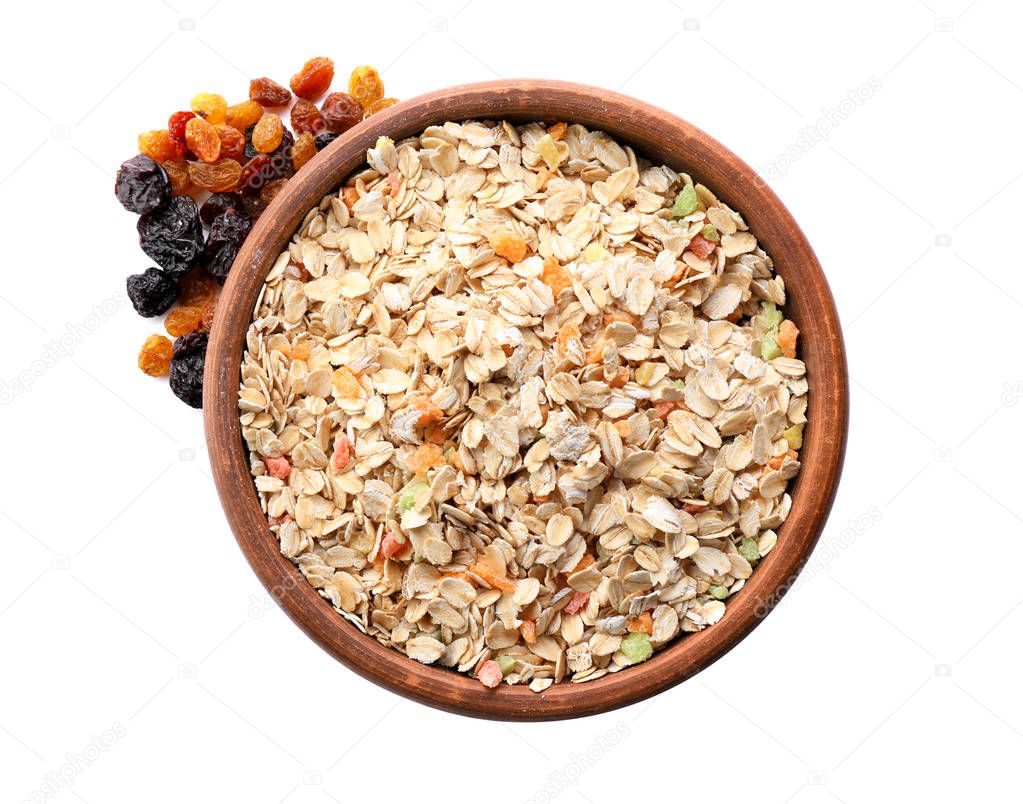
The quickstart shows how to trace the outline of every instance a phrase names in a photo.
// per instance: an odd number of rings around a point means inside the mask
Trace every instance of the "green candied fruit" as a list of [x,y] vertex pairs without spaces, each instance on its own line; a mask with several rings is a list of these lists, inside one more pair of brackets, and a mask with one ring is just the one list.
[[722,600],[728,597],[729,593],[728,588],[722,585],[710,585],[707,591],[710,595],[718,600]]
[[653,653],[653,649],[648,635],[641,632],[635,632],[630,634],[621,642],[620,651],[628,658],[631,663],[639,663],[648,660]]
[[512,656],[506,655],[499,655],[496,660],[501,670],[503,676],[507,676],[513,671],[515,664],[515,660]]
[[791,426],[783,432],[783,436],[788,443],[790,448],[794,450],[798,450],[802,447],[803,437],[803,424]]
[[677,194],[673,207],[673,214],[677,217],[683,217],[693,213],[698,207],[698,199],[695,188],[692,184],[688,184]]
[[701,229],[700,233],[704,238],[713,242],[718,242],[720,239],[719,233],[713,225],[707,224]]
[[753,538],[744,538],[740,543],[737,549],[739,554],[752,565],[759,561],[761,558],[757,543]]
[[774,333],[767,333],[764,337],[761,344],[761,355],[764,360],[772,360],[782,355],[782,351],[778,345]]
[[762,314],[766,329],[773,332],[777,330],[784,318],[783,313],[777,309],[776,305],[772,302],[764,302],[762,306]]
[[413,482],[404,488],[400,495],[396,505],[397,512],[402,515],[413,507],[416,498],[421,491],[430,487],[424,482]]

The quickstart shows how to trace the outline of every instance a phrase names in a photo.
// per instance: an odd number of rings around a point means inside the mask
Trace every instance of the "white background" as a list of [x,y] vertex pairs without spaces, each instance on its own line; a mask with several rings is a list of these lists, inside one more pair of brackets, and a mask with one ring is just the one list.
[[[3,388],[0,596],[0,800],[41,802],[45,774],[64,774],[62,802],[289,801],[647,801],[868,802],[904,800],[1007,800],[1017,784],[1023,725],[1018,643],[1021,626],[1019,463],[1023,384],[1018,345],[1023,279],[1018,241],[1023,163],[1019,137],[1023,74],[1019,52],[1020,4],[990,0],[869,0],[853,4],[728,0],[625,3],[437,0],[352,3],[137,0],[120,3],[9,3],[0,35],[0,215],[5,233],[0,288],[0,378]],[[570,79],[621,90],[687,117],[762,170],[775,163],[772,184],[804,227],[827,272],[844,322],[851,367],[852,425],[844,477],[830,523],[799,586],[753,635],[711,668],[676,689],[625,710],[571,722],[517,725],[475,721],[416,705],[363,681],[321,652],[269,601],[233,541],[214,494],[199,415],[134,367],[138,346],[160,324],[138,318],[123,300],[123,277],[152,264],[138,251],[133,220],[112,198],[113,173],[143,129],[158,128],[198,90],[242,99],[254,74],[286,80],[308,56],[331,55],[344,76],[354,64],[375,63],[398,98],[473,79],[524,76]],[[873,78],[880,87],[845,116],[828,112]],[[836,120],[827,139],[801,150],[801,129]],[[42,359],[63,336],[67,350],[43,368]],[[790,165],[774,161],[792,145]]]

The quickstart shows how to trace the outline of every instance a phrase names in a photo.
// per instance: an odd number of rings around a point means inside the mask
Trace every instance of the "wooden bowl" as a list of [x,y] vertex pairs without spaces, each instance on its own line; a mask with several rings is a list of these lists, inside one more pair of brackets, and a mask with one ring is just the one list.
[[[289,617],[326,651],[360,675],[408,698],[455,713],[505,720],[550,720],[594,714],[639,701],[687,679],[728,652],[764,618],[793,582],[817,540],[832,504],[843,460],[847,431],[847,369],[839,322],[827,281],[807,240],[783,204],[748,165],[711,137],[678,117],[634,99],[601,89],[547,80],[503,80],[448,88],[402,102],[360,123],[319,154],[290,181],[257,222],[237,258],[220,299],[205,366],[205,430],[216,485],[231,528],[250,565]],[[690,173],[743,215],[785,280],[789,298],[784,311],[801,329],[800,348],[811,387],[800,474],[791,490],[793,501],[790,517],[779,530],[777,547],[763,559],[743,589],[731,598],[721,621],[701,632],[683,636],[644,663],[584,684],[558,683],[539,695],[520,685],[487,689],[475,679],[444,668],[423,665],[363,634],[340,617],[281,552],[257,500],[235,402],[245,335],[263,278],[308,211],[365,161],[365,152],[381,134],[396,139],[417,134],[430,125],[472,118],[576,122],[603,130],[651,160]]]

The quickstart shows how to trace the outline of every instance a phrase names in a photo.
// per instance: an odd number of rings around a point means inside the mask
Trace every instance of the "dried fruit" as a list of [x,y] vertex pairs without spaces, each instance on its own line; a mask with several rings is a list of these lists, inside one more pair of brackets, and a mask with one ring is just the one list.
[[139,352],[137,362],[140,369],[147,375],[156,377],[167,375],[172,358],[173,348],[171,341],[162,335],[154,334],[147,338]]
[[165,330],[172,336],[177,337],[193,331],[200,327],[202,319],[202,310],[195,307],[178,307],[168,314],[164,322]]
[[398,100],[394,98],[387,97],[375,101],[364,107],[364,116],[368,117],[376,113],[396,104]]
[[190,106],[192,111],[212,125],[225,123],[227,104],[223,96],[212,93],[198,93],[192,98]]
[[213,279],[201,269],[195,269],[180,280],[181,293],[178,299],[180,305],[200,308],[216,297],[217,286]]
[[202,408],[203,374],[206,350],[208,343],[208,333],[204,330],[197,330],[176,339],[173,345],[173,354],[170,364],[170,386],[173,393],[193,408]]
[[321,150],[331,143],[341,135],[335,132],[331,132],[327,131],[316,135],[315,140],[315,144],[318,151]]
[[229,106],[226,111],[225,124],[234,128],[240,131],[244,131],[248,126],[253,125],[259,120],[263,113],[263,107],[254,100],[248,100],[240,103]]
[[333,453],[331,457],[331,464],[335,470],[342,471],[347,467],[351,460],[353,451],[351,442],[345,434],[341,432],[335,440]]
[[315,135],[325,129],[326,125],[320,112],[314,103],[303,98],[298,98],[291,110],[291,126],[296,134],[310,132]]
[[743,538],[737,549],[738,553],[752,565],[759,561],[761,557],[756,540],[749,538]]
[[297,74],[292,76],[290,83],[291,89],[297,96],[310,100],[314,100],[325,92],[329,87],[333,79],[334,71],[334,64],[331,59],[324,57],[314,57],[306,62]]
[[516,659],[512,656],[508,655],[499,655],[496,660],[501,670],[503,677],[508,675],[514,670]]
[[635,632],[630,634],[622,640],[620,647],[621,653],[632,663],[639,663],[649,659],[653,652],[652,646],[648,635],[641,632]]
[[261,189],[259,195],[260,200],[263,204],[268,205],[284,187],[288,180],[283,178],[273,180],[266,183]]
[[348,93],[358,101],[364,107],[384,97],[384,86],[377,70],[371,66],[358,66],[351,73],[348,84]]
[[182,160],[168,160],[161,164],[169,179],[173,195],[182,195],[191,191],[193,187],[188,171],[188,165],[186,161]]
[[693,213],[698,207],[699,202],[693,184],[686,184],[676,197],[672,210],[674,215],[679,217],[683,217]]
[[245,194],[242,200],[242,207],[245,213],[254,221],[259,218],[261,214],[265,211],[267,205],[260,198],[258,194]]
[[787,428],[782,434],[792,450],[798,450],[802,448],[803,438],[803,434],[804,424],[798,424]]
[[274,151],[281,143],[284,131],[283,123],[277,115],[272,113],[264,113],[252,131],[251,140],[252,145],[258,152],[267,153]]
[[714,250],[716,244],[697,233],[690,242],[688,250],[694,253],[699,258],[704,259],[710,255]]
[[765,360],[772,360],[778,357],[782,356],[782,351],[777,342],[775,333],[772,331],[764,335],[761,344],[761,357]]
[[291,94],[287,88],[267,77],[261,77],[250,81],[249,94],[250,99],[263,107],[277,107],[287,105],[291,99]]
[[405,541],[401,541],[389,530],[381,542],[381,554],[387,559],[393,559],[397,557],[409,547],[409,543]]
[[241,165],[234,159],[221,159],[214,163],[195,162],[189,163],[189,175],[193,183],[197,186],[212,192],[223,192],[233,190],[238,186],[242,175]]
[[342,133],[353,127],[363,119],[363,109],[360,103],[348,93],[336,92],[326,96],[321,106],[321,114],[328,129],[335,132]]
[[137,226],[141,248],[149,256],[173,279],[182,277],[198,259],[203,248],[202,229],[195,200],[188,196],[175,196],[163,208],[140,217]]
[[550,287],[556,300],[562,291],[572,286],[572,277],[567,271],[558,261],[555,257],[551,256],[544,259],[541,281]]
[[141,133],[138,138],[138,146],[141,153],[160,163],[172,159],[182,159],[185,152],[185,145],[174,138],[168,130],[154,130]]
[[782,321],[779,326],[776,338],[777,343],[784,356],[790,358],[795,358],[799,331],[795,324],[790,320],[787,319]]
[[488,237],[490,245],[496,254],[516,263],[525,259],[528,249],[527,242],[521,237],[515,234],[507,232],[499,232]]
[[217,135],[220,140],[220,156],[224,158],[229,158],[240,162],[244,157],[243,155],[246,142],[244,134],[239,130],[233,127],[221,124],[214,127]]
[[164,169],[151,158],[142,153],[122,163],[115,178],[115,194],[118,200],[126,210],[140,215],[152,212],[161,207],[169,201],[172,191],[171,181]]
[[188,121],[194,118],[195,114],[191,111],[179,111],[170,115],[168,122],[168,130],[173,138],[180,142],[185,142],[186,134],[186,128]]
[[186,143],[190,151],[201,160],[208,163],[216,162],[220,155],[221,143],[215,127],[201,117],[194,117],[186,124]]
[[292,147],[291,156],[293,167],[296,171],[306,164],[317,152],[314,135],[309,132],[304,132],[299,135]]
[[236,256],[251,228],[251,219],[243,211],[232,208],[227,210],[215,219],[210,228],[205,247],[202,264],[209,274],[219,279],[226,278]]
[[215,219],[230,208],[242,209],[242,200],[239,194],[232,192],[211,194],[202,205],[200,209],[200,220],[204,226],[210,227]]
[[201,326],[207,330],[211,330],[214,319],[216,307],[216,302],[210,302],[202,308],[201,315]]
[[291,466],[287,458],[283,457],[267,457],[264,460],[268,474],[272,477],[283,480],[287,479],[291,471]]
[[130,275],[126,281],[127,294],[134,308],[139,315],[146,317],[151,317],[159,315],[165,312],[172,306],[180,291],[178,284],[164,272],[155,267],[150,267],[140,274]]
[[499,686],[503,678],[503,673],[501,668],[497,661],[491,660],[487,660],[481,664],[477,672],[477,677],[482,684],[489,688],[495,688]]

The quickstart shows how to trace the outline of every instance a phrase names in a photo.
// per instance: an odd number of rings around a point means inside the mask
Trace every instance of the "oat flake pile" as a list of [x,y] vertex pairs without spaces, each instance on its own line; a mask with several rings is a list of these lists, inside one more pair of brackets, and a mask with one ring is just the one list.
[[376,141],[366,168],[312,211],[269,273],[248,332],[238,404],[256,486],[282,551],[346,620],[417,661],[455,668],[490,686],[522,683],[539,692],[554,682],[591,680],[645,660],[678,635],[712,626],[776,540],[775,531],[790,511],[787,483],[797,472],[808,396],[804,364],[795,357],[798,329],[781,314],[785,285],[741,217],[685,174],[647,163],[603,133],[561,123],[554,125],[468,122],[431,127],[416,139]]

